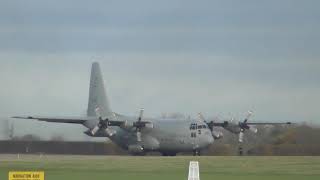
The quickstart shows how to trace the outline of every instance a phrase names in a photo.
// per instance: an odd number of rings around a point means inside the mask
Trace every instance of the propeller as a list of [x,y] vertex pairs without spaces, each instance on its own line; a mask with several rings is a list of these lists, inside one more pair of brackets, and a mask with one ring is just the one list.
[[215,125],[214,121],[207,122],[203,115],[201,114],[203,113],[198,113],[198,115],[199,119],[206,123],[208,126],[212,134],[212,135],[215,139],[219,139],[223,137],[223,133],[221,132],[214,131],[213,128]]
[[253,113],[252,111],[248,111],[248,113],[246,117],[243,122],[239,122],[239,126],[240,130],[239,135],[239,139],[238,139],[241,144],[243,142],[243,138],[245,130],[249,130],[255,133],[257,133],[258,129],[254,126],[252,125],[248,125],[247,123],[249,119],[252,115]]
[[98,106],[95,110],[96,116],[98,117],[99,121],[95,127],[90,131],[92,136],[96,135],[96,134],[100,129],[104,129],[109,136],[115,135],[113,134],[116,133],[107,127],[110,125],[109,120],[108,118],[103,119],[101,113],[100,114],[100,109]]
[[138,121],[134,122],[133,125],[136,129],[136,133],[137,141],[140,142],[141,142],[141,130],[144,126],[145,128],[145,123],[142,123],[143,113],[144,115],[144,109],[142,108],[141,107],[138,119]]
[[[244,134],[245,131],[248,130],[253,131],[251,132],[257,133],[258,130],[257,129],[254,125],[248,125],[248,121],[252,115],[253,114],[252,111],[248,111],[248,113],[245,118],[241,123],[241,121],[237,124],[233,124],[234,118],[231,118],[230,123],[229,121],[217,122],[212,121],[208,122],[201,113],[198,113],[198,117],[207,124],[211,131],[213,136],[216,138],[219,138],[219,136],[216,136],[220,133],[214,132],[213,127],[215,126],[219,126],[225,128],[230,131],[234,133],[239,133],[238,141],[241,143],[243,142]],[[240,129],[238,132],[231,127],[236,126],[235,128],[239,128]],[[230,125],[230,129],[229,127]]]

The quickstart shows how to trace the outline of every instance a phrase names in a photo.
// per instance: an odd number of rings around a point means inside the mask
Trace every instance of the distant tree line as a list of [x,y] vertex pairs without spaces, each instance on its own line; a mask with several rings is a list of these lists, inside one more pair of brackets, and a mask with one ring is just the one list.
[[288,126],[270,126],[260,127],[258,133],[246,132],[245,137],[245,141],[241,144],[237,142],[237,136],[229,133],[223,130],[224,134],[225,135],[223,139],[217,141],[210,147],[206,153],[209,155],[238,155],[238,148],[241,146],[244,150],[245,155],[312,155],[320,155],[320,135],[320,128],[303,125],[290,125]]

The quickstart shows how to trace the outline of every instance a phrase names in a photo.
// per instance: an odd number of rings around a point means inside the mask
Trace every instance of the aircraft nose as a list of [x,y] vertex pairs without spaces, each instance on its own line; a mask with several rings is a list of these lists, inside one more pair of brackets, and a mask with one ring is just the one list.
[[214,141],[214,139],[212,135],[210,134],[211,135],[207,136],[207,142],[208,144],[212,144]]

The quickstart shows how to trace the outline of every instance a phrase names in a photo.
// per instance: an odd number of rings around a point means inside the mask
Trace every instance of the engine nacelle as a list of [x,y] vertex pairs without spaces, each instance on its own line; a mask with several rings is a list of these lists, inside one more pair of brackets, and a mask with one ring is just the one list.
[[145,123],[145,128],[148,128],[153,129],[154,127],[153,123],[147,123],[146,125]]
[[111,137],[115,135],[116,133],[116,131],[110,128],[107,128],[104,130],[105,132],[108,136],[109,137]]
[[144,148],[140,145],[134,144],[136,145],[129,145],[128,147],[128,151],[133,154],[137,154],[142,153],[144,152]]
[[222,132],[212,131],[212,136],[213,134],[214,139],[221,139],[223,137],[223,133]]
[[[124,129],[130,130],[130,129],[134,128],[134,123],[136,122],[132,122],[124,121],[120,127]],[[153,123],[145,123],[143,127],[141,128],[153,129],[154,127]]]
[[107,129],[101,129],[94,135],[92,135],[91,130],[85,131],[84,134],[85,134],[92,137],[111,137],[115,135],[116,133],[116,131],[110,128],[105,128]]

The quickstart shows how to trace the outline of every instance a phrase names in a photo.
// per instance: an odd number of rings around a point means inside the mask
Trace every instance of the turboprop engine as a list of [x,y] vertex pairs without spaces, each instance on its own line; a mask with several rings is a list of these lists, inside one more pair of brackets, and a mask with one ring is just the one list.
[[148,121],[144,121],[142,120],[143,118],[144,109],[142,109],[144,108],[140,109],[140,113],[137,121],[133,123],[133,127],[135,127],[136,138],[138,142],[141,142],[142,141],[141,136],[142,136],[141,134],[141,130],[144,128],[153,128],[153,123],[152,123]]
[[144,152],[144,148],[140,145],[136,144],[132,144],[134,145],[129,145],[128,147],[128,151],[133,154],[137,154],[142,153]]
[[221,139],[223,137],[223,133],[221,132],[216,131],[212,131],[212,135],[214,138],[215,139]]
[[208,123],[201,113],[198,113],[198,115],[199,119],[206,123],[208,125],[208,129],[209,128],[214,139],[219,139],[223,138],[223,133],[219,131],[216,131],[212,128],[214,127],[214,123],[213,121],[209,122]]
[[[108,127],[111,126],[118,125],[118,123],[114,123],[114,122],[109,120],[113,118],[114,117],[109,117],[103,118],[100,112],[100,108],[98,106],[95,110],[97,116],[99,120],[97,124],[94,127],[94,128],[89,131],[84,132],[84,133],[89,135],[90,136],[97,137],[101,136],[104,137],[103,135],[110,137],[116,134],[116,131]],[[115,116],[114,113],[113,116]]]

